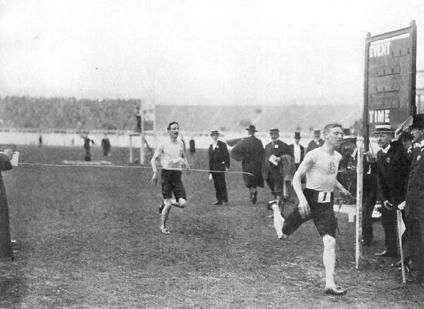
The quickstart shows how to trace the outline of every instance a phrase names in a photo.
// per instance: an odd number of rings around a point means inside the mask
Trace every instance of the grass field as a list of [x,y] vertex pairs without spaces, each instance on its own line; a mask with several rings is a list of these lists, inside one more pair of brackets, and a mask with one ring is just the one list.
[[[4,174],[9,203],[12,239],[16,239],[15,262],[0,262],[0,308],[385,308],[422,308],[424,301],[424,289],[414,285],[401,286],[400,271],[388,266],[394,260],[374,257],[374,253],[383,249],[383,238],[380,223],[375,223],[376,240],[372,247],[365,249],[363,262],[359,271],[354,268],[354,224],[347,222],[347,216],[340,213],[337,252],[337,282],[349,291],[343,298],[323,295],[322,243],[312,223],[308,222],[285,242],[278,241],[272,227],[272,218],[267,217],[266,202],[270,197],[267,190],[260,190],[258,204],[252,205],[247,202],[247,191],[243,186],[240,175],[228,175],[230,206],[210,206],[214,198],[213,184],[209,181],[206,173],[195,172],[183,176],[190,204],[186,209],[172,209],[169,222],[171,235],[162,235],[159,231],[159,215],[157,210],[161,196],[160,185],[154,186],[147,183],[152,173],[149,169],[82,167],[54,167],[22,165]],[[83,150],[78,148],[34,147],[21,147],[21,162],[59,163],[63,160],[82,160]],[[127,149],[115,149],[109,161],[118,164],[127,164],[128,154]],[[206,152],[199,152],[190,159],[193,168],[206,168]],[[95,149],[93,160],[101,160],[100,150]],[[232,161],[233,170],[239,170],[237,163]]]

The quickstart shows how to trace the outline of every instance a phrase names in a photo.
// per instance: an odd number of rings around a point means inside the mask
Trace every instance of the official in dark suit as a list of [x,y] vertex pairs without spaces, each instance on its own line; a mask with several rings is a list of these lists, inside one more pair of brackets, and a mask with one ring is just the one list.
[[[264,178],[268,185],[274,198],[279,201],[282,201],[284,189],[284,175],[282,159],[282,155],[291,155],[289,146],[285,143],[280,140],[279,129],[275,128],[270,130],[271,142],[265,146],[263,166],[263,172]],[[270,161],[271,156],[273,160]]]
[[262,165],[264,153],[263,143],[254,135],[257,131],[254,125],[250,125],[247,129],[249,137],[245,138],[235,145],[231,152],[232,158],[237,161],[241,161],[243,171],[250,174],[243,174],[243,178],[246,186],[249,190],[250,201],[255,204],[257,200],[257,187],[264,187],[264,181],[262,173]]
[[296,131],[294,135],[294,137],[295,143],[290,145],[289,144],[291,154],[294,159],[295,165],[297,170],[300,164],[303,160],[305,153],[305,149],[300,143],[301,136],[299,131]]
[[211,135],[213,142],[209,147],[208,156],[209,154],[209,167],[210,173],[214,182],[216,193],[216,201],[212,204],[216,205],[220,205],[228,203],[228,195],[225,176],[225,171],[230,168],[230,158],[228,150],[226,144],[218,139],[219,137],[219,133],[216,129],[215,131],[211,131]]
[[191,154],[194,154],[196,150],[195,141],[193,137],[191,137],[191,139],[189,141],[189,149]]
[[416,140],[412,152],[412,161],[410,167],[410,171],[408,179],[408,185],[406,197],[406,213],[408,240],[411,252],[411,259],[415,270],[413,271],[414,275],[412,279],[422,285],[424,281],[424,114],[413,116],[413,123],[411,127],[411,132]]
[[1,172],[6,171],[12,169],[11,158],[12,160],[13,152],[11,149],[7,149],[0,153],[0,216],[0,259],[7,258],[13,258],[13,253],[12,249],[10,233],[9,224],[9,215],[7,198],[4,184]]
[[376,125],[374,134],[377,138],[377,142],[381,149],[377,153],[377,170],[379,191],[382,204],[382,215],[381,219],[385,234],[385,249],[382,253],[377,253],[378,256],[393,257],[397,257],[397,237],[396,233],[397,229],[396,206],[405,200],[410,161],[408,155],[401,142],[396,140],[393,142],[394,132],[389,124]]
[[374,210],[378,194],[377,175],[377,168],[375,154],[373,157],[370,153],[365,153],[363,160],[363,194],[362,201],[363,205],[362,210],[362,220],[363,242],[363,246],[370,246],[373,240],[373,221],[372,214]]
[[307,149],[307,153],[308,152],[316,148],[317,148],[321,147],[324,143],[324,140],[320,137],[321,135],[321,131],[318,129],[314,129],[313,133],[314,135],[313,141],[312,139],[308,145]]

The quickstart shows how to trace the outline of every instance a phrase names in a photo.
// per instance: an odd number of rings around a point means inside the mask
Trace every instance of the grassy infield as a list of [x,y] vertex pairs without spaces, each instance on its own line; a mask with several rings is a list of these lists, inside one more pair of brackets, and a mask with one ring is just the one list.
[[[158,206],[161,188],[146,184],[152,172],[147,169],[52,167],[22,166],[4,174],[9,202],[12,237],[17,240],[15,262],[0,262],[0,307],[7,308],[241,308],[420,308],[424,302],[423,289],[416,286],[400,287],[400,272],[389,267],[391,260],[374,258],[373,253],[383,248],[382,231],[379,223],[375,224],[376,240],[374,246],[365,250],[365,259],[359,271],[354,268],[354,227],[343,213],[339,217],[337,277],[339,283],[349,290],[345,297],[331,297],[323,295],[322,244],[312,223],[305,224],[287,242],[279,242],[276,238],[265,204],[269,196],[267,190],[260,190],[258,205],[252,205],[247,202],[247,192],[243,187],[240,175],[228,175],[230,206],[213,206],[209,203],[214,200],[213,186],[205,173],[194,172],[183,177],[190,203],[187,209],[172,209],[169,225],[173,234],[166,236],[158,232]],[[21,149],[21,162],[59,163],[63,160],[82,160],[83,150],[78,148],[26,147]],[[123,165],[127,160],[127,149],[116,149],[109,160]],[[205,152],[200,152],[190,159],[194,168],[205,168],[206,160]],[[102,159],[99,149],[94,149],[94,160]],[[233,170],[239,169],[238,163],[233,162]]]

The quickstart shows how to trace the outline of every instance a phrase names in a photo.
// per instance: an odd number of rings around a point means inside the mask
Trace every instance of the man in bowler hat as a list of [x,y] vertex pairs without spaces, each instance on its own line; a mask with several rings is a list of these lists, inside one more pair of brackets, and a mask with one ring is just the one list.
[[264,153],[263,143],[254,135],[257,131],[254,125],[250,125],[246,129],[248,133],[248,136],[235,145],[231,152],[232,158],[242,163],[242,170],[247,173],[242,175],[246,186],[249,190],[249,195],[250,201],[254,204],[256,204],[257,198],[257,187],[264,187],[264,181],[262,173],[262,164]]
[[263,169],[263,174],[266,181],[269,187],[274,198],[279,202],[283,201],[284,185],[283,155],[291,155],[289,146],[283,142],[279,138],[279,128],[274,128],[270,130],[271,142],[265,146],[265,151]]
[[219,137],[219,132],[216,130],[210,132],[213,142],[209,147],[208,153],[209,159],[209,166],[210,174],[214,182],[216,193],[216,201],[211,204],[216,205],[220,205],[228,203],[228,195],[226,182],[225,175],[225,171],[230,168],[230,158],[228,150],[226,144],[218,139]]

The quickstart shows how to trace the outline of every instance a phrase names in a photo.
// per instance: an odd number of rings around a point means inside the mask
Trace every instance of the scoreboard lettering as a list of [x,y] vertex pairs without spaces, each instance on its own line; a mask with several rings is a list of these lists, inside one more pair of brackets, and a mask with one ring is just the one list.
[[382,123],[390,123],[390,110],[370,110],[369,113],[369,122],[373,124]]
[[364,112],[363,116],[366,144],[374,124],[382,123],[391,124],[393,128],[397,127],[409,116],[414,114],[416,110],[415,103],[415,83],[416,61],[416,28],[414,20],[409,27],[383,34],[374,36],[370,36],[366,37],[365,68],[364,101]]
[[375,44],[370,46],[369,55],[370,58],[385,56],[388,56],[390,53],[390,41],[388,42],[381,43],[379,44]]

